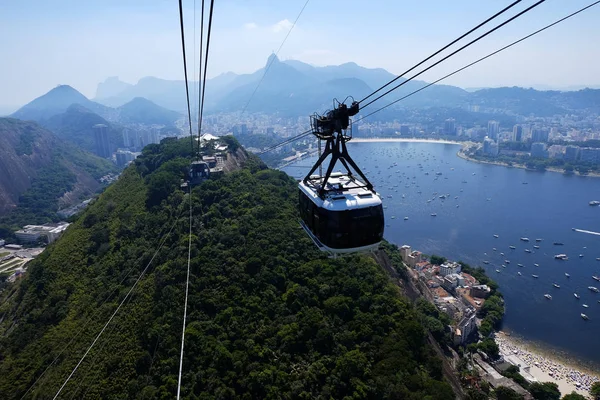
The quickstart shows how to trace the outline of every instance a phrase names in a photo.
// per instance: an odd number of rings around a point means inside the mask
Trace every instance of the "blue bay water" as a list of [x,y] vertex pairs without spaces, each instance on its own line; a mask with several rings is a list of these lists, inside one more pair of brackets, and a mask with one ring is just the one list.
[[[399,245],[406,244],[427,254],[434,254],[484,267],[490,277],[498,282],[507,304],[503,328],[527,339],[542,343],[555,350],[566,352],[570,357],[600,366],[600,294],[589,291],[588,286],[600,287],[600,283],[592,279],[592,275],[600,275],[600,236],[576,232],[572,228],[600,232],[600,207],[590,207],[587,202],[600,199],[600,179],[570,176],[549,172],[542,173],[470,162],[457,157],[458,145],[407,142],[357,143],[350,142],[347,149],[372,182],[384,200],[386,221],[385,239]],[[298,178],[303,177],[317,158],[313,157],[284,168],[287,173]],[[554,254],[568,254],[568,261],[554,260]],[[589,316],[588,322],[581,319],[581,312]],[[545,293],[552,294],[553,300],[544,299]],[[552,242],[563,242],[565,246],[554,246]],[[450,194],[444,201],[438,197],[443,194]],[[528,237],[530,242],[521,242],[520,237]],[[576,299],[573,293],[578,293],[582,299]],[[542,242],[536,243],[535,238],[543,238]],[[504,260],[511,261],[504,268]],[[555,282],[561,288],[553,288]]]

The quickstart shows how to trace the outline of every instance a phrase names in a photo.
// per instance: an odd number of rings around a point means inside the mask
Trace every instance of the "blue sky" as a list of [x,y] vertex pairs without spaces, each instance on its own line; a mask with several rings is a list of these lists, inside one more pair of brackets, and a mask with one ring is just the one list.
[[[0,45],[3,55],[0,65],[0,106],[20,106],[59,84],[69,84],[93,99],[97,83],[112,75],[133,84],[146,75],[168,79],[183,79],[177,0],[22,0],[4,2],[0,7]],[[281,59],[296,59],[316,65],[331,65],[352,61],[367,67],[381,67],[398,74],[508,4],[511,0],[431,0],[409,1],[385,0],[311,0],[280,53]],[[449,79],[447,83],[463,87],[503,86],[507,85],[567,87],[574,85],[600,85],[597,72],[600,61],[600,4],[550,30]],[[278,47],[306,0],[216,0],[208,75],[214,76],[224,72],[248,73],[262,67],[270,53]],[[476,45],[423,75],[423,80],[433,80],[507,43],[592,2],[592,0],[547,0],[544,4],[483,40]],[[193,71],[193,40],[194,0],[184,0],[189,67]],[[524,0],[516,8],[520,10],[531,4],[534,0]],[[200,0],[195,0],[197,13],[198,35]]]

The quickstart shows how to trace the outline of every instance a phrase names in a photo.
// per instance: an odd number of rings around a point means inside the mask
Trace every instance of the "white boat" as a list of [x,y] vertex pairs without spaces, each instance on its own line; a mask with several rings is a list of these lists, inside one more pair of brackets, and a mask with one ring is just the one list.
[[516,249],[516,247],[514,246],[509,246],[510,249]]
[[530,240],[529,238],[525,237],[521,237],[520,240],[525,242],[529,242]]
[[595,261],[600,261],[600,257],[599,257],[595,259],[597,260]]
[[581,258],[585,256],[583,254],[579,254],[580,259]]
[[539,267],[539,264],[535,263],[534,264],[535,267]]
[[592,291],[597,293],[600,292],[598,289],[598,288],[591,286],[589,286],[588,289]]
[[532,277],[535,278],[539,278],[539,276],[534,274],[532,274]]
[[519,276],[522,276],[521,272],[517,272]]
[[536,249],[539,249],[541,247],[537,245],[532,246]]
[[531,251],[532,250],[528,249],[523,250],[528,253],[531,253]]
[[500,273],[500,270],[496,269],[495,271],[498,273]]
[[493,251],[497,251],[497,249],[495,248],[493,248]]
[[590,307],[586,304],[581,305],[585,308],[586,308]]
[[596,201],[598,200],[594,201],[590,201],[589,204],[591,206],[598,206],[600,205],[600,201]]
[[568,258],[566,254],[558,254],[554,256],[555,259],[562,260],[568,260]]
[[592,278],[597,281],[600,281],[600,277],[593,275]]
[[518,267],[524,267],[523,264],[519,264],[521,263],[517,264]]
[[408,220],[409,219],[406,215],[404,218],[404,220]]
[[552,300],[552,296],[550,294],[546,294],[543,296],[547,299]]
[[494,235],[493,234],[494,238],[499,238],[499,235],[495,234]]
[[437,215],[438,214],[434,213],[429,214],[434,217],[437,216]]
[[565,276],[568,278],[570,278],[570,274],[566,273],[565,272]]
[[487,265],[488,263],[489,265],[489,261],[486,260],[482,262]]
[[581,312],[581,316],[584,320],[588,320],[589,319],[587,315],[582,313]]
[[544,239],[538,238],[536,238],[535,240],[536,242],[540,242]]
[[510,261],[508,260],[504,260],[505,265],[506,264],[510,264]]
[[502,252],[499,254],[502,256],[506,255]]
[[577,299],[580,299],[580,296],[576,293],[574,293],[574,297]]
[[555,283],[553,283],[553,286],[556,288],[560,288],[560,285],[559,285]]

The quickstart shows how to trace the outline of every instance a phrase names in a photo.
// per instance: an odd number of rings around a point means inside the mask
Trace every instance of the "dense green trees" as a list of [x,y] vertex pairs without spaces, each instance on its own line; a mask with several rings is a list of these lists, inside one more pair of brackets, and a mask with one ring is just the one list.
[[573,392],[562,397],[562,400],[586,400],[586,397],[573,391]]
[[431,255],[430,259],[430,263],[434,265],[440,265],[447,261],[448,260],[444,257],[439,256],[435,255]]
[[599,400],[600,398],[600,382],[594,382],[591,387],[590,390],[590,394],[595,400]]
[[528,389],[532,396],[537,400],[559,400],[561,396],[557,384],[552,382],[535,382],[530,384]]
[[446,313],[442,312],[433,304],[423,298],[419,298],[416,303],[416,309],[419,313],[421,322],[432,334],[439,343],[450,345],[452,342],[449,330],[447,327],[452,323],[451,319]]
[[472,351],[477,350],[481,350],[486,354],[493,360],[497,360],[499,357],[499,348],[494,339],[490,338],[485,338],[477,344],[470,345],[470,350]]
[[506,369],[507,370],[502,373],[502,375],[511,379],[517,383],[522,387],[526,389],[528,389],[529,385],[529,383],[520,373],[520,369],[518,366],[512,365]]
[[495,389],[496,400],[522,400],[523,396],[519,394],[509,387],[501,386]]
[[[377,264],[368,256],[351,256],[333,260],[318,252],[297,224],[295,181],[283,173],[266,169],[253,158],[244,169],[202,184],[192,192],[193,222],[191,270],[182,395],[186,398],[351,398],[454,399],[454,394],[442,377],[441,364],[429,346],[417,313]],[[149,270],[63,391],[66,398],[173,398],[176,389],[188,243],[188,196],[177,187],[187,150],[177,140],[146,148],[143,156],[80,217],[58,242],[52,244],[30,267],[26,278],[10,290],[0,305],[0,398],[19,398],[49,368],[29,393],[36,398],[51,398],[146,265]],[[165,245],[157,252],[160,239]]]

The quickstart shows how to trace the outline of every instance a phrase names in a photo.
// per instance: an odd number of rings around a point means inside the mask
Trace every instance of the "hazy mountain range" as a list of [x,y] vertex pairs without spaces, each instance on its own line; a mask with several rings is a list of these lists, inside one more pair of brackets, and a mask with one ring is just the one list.
[[[348,63],[336,66],[316,67],[296,60],[280,61],[273,54],[264,67],[250,74],[226,73],[206,81],[206,113],[245,111],[294,116],[309,115],[316,111],[321,112],[331,108],[332,100],[336,98],[341,101],[350,95],[358,100],[393,79],[395,75],[383,69],[364,68],[354,63]],[[94,113],[111,123],[126,124],[160,124],[169,126],[185,115],[186,105],[184,82],[147,77],[132,85],[121,81],[116,77],[111,77],[98,85],[97,94],[93,101],[87,98],[70,86],[59,86],[24,106],[12,115],[16,118],[37,121],[56,131],[56,116],[67,112],[72,104],[77,104]],[[415,109],[468,109],[472,106],[479,106],[481,111],[494,114],[546,116],[596,110],[600,101],[600,90],[586,89],[575,91],[544,91],[514,87],[479,89],[472,92],[450,85],[433,85],[377,115],[378,119],[394,119],[398,108]],[[412,80],[371,106],[367,112],[424,87],[427,83],[423,81]],[[394,85],[405,81],[401,77]],[[270,64],[267,75],[264,71]]]
[[[297,115],[304,115],[330,107],[334,97],[343,100],[349,94],[357,98],[364,96],[396,76],[381,68],[373,69],[362,67],[354,63],[348,63],[337,66],[315,67],[296,60],[281,61],[271,54],[264,67],[250,74],[239,75],[229,72],[207,80],[205,110],[209,112],[242,110],[250,100],[247,111],[252,112],[281,113]],[[117,107],[137,97],[144,97],[163,107],[182,112],[186,109],[184,81],[171,81],[150,77],[142,78],[137,84],[133,85],[122,82],[117,77],[111,77],[98,85],[95,101],[108,106]],[[462,97],[466,92],[458,87],[440,85],[436,85],[410,104],[415,105],[437,103],[438,98],[449,94],[456,97]],[[425,85],[424,81],[410,81],[397,94],[407,93]],[[268,73],[264,75],[266,67],[270,64]],[[262,78],[261,84],[253,94]]]
[[135,97],[117,107],[112,107],[90,100],[71,86],[65,85],[60,85],[22,107],[10,116],[24,120],[31,120],[43,123],[65,112],[74,104],[81,106],[109,121],[114,122],[128,124],[134,123],[171,125],[182,116],[177,112],[163,108],[145,98]]
[[[207,80],[205,110],[209,112],[238,111],[247,107],[248,112],[280,113],[290,115],[305,115],[330,108],[332,98],[345,99],[349,94],[359,99],[393,79],[395,75],[381,68],[372,69],[362,67],[354,63],[348,63],[336,66],[317,67],[295,60],[279,61],[273,54],[264,67],[251,74],[238,75],[230,72]],[[488,112],[545,116],[595,108],[600,100],[600,90],[585,89],[577,91],[546,91],[514,87],[473,89],[465,90],[451,85],[434,85],[400,102],[398,106],[412,108],[462,108],[476,104]],[[114,76],[99,84],[95,101],[105,105],[117,107],[130,101],[136,97],[144,97],[165,108],[182,111],[186,108],[184,82],[164,80],[152,77],[143,78],[135,85],[124,83]],[[372,110],[421,88],[428,83],[413,79],[372,106]],[[393,118],[393,107],[378,118]],[[269,72],[264,76],[266,67],[270,64]],[[405,81],[401,77],[394,85]]]
[[93,131],[93,126],[97,124],[105,124],[109,126],[109,136],[111,144],[114,148],[123,146],[122,132],[123,126],[132,124],[173,126],[176,121],[182,117],[180,113],[166,109],[144,98],[136,97],[118,107],[113,108],[88,99],[75,89],[67,85],[60,85],[22,107],[10,116],[23,120],[34,121],[47,128],[61,138],[69,141],[90,152],[95,150]]

